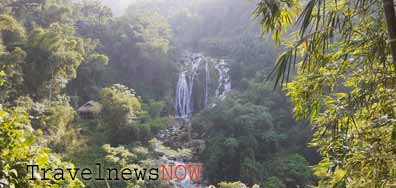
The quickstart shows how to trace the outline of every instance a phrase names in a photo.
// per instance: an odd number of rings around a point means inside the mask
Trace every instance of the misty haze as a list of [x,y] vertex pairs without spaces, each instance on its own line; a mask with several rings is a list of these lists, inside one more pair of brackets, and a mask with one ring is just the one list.
[[160,188],[164,187],[185,188],[199,187],[238,188],[391,188],[396,185],[396,16],[394,0],[172,0],[0,0],[0,188]]

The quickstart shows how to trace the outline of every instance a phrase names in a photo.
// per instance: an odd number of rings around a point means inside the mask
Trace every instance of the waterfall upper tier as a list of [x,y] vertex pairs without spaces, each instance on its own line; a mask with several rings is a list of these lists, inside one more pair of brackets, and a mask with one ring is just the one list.
[[231,91],[231,81],[229,73],[230,69],[227,64],[224,60],[220,60],[218,64],[215,65],[215,67],[219,74],[218,85],[217,89],[216,90],[216,97],[225,97],[226,94]]
[[[224,98],[229,91],[231,91],[231,81],[229,73],[230,69],[227,63],[222,59],[215,59],[201,55],[203,54],[195,53],[189,53],[183,56],[179,63],[180,67],[176,91],[175,109],[177,118],[189,119],[192,115],[194,111],[199,110],[207,106],[210,96]],[[216,80],[212,80],[211,78],[217,78]]]

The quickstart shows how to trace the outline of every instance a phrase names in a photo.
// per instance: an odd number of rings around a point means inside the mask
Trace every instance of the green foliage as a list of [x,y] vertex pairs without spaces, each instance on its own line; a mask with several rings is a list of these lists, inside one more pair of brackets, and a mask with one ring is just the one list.
[[133,25],[134,32],[135,36],[138,40],[136,46],[141,49],[143,53],[148,53],[145,55],[158,54],[164,54],[168,53],[170,41],[169,40],[171,31],[168,23],[166,19],[159,14],[155,12],[147,12],[131,18],[129,19],[129,23]]
[[12,15],[14,17],[20,21],[26,26],[30,29],[36,26],[47,27],[54,23],[69,24],[72,16],[69,3],[64,1],[62,2],[55,0],[5,0],[4,5],[0,11],[0,12]]
[[17,22],[14,18],[8,15],[0,15],[0,36],[7,36],[0,38],[0,62],[1,60],[0,68],[4,74],[4,79],[3,77],[5,83],[1,85],[2,89],[1,94],[2,94],[1,101],[7,100],[8,98],[12,98],[16,96],[18,91],[20,92],[21,87],[23,82],[22,67],[26,53],[22,49],[18,47],[11,49],[7,49],[8,46],[14,46],[24,41],[26,37],[26,33],[25,30],[21,24]]
[[[73,126],[76,115],[74,109],[70,106],[68,97],[63,96],[64,89],[69,81],[77,76],[77,68],[86,60],[105,63],[109,60],[103,55],[95,51],[96,43],[89,39],[80,38],[74,31],[74,23],[71,23],[70,14],[70,3],[50,0],[9,0],[0,2],[0,69],[3,74],[0,97],[2,105],[10,109],[18,106],[17,110],[2,110],[2,124],[0,130],[1,138],[0,159],[0,175],[1,183],[15,187],[83,187],[82,183],[77,180],[73,181],[68,176],[66,181],[59,181],[52,179],[48,181],[28,181],[26,168],[26,164],[37,164],[44,168],[59,168],[74,167],[69,163],[61,162],[60,156],[52,154],[50,149],[64,157],[68,157],[73,153],[79,151],[80,146],[86,142],[80,138],[80,133]],[[26,114],[19,111],[19,107],[26,109]]]
[[138,1],[138,3],[132,3],[127,12],[130,14],[144,10],[144,11],[157,12],[168,19],[174,34],[172,40],[176,49],[176,54],[183,50],[198,51],[213,57],[225,58],[231,67],[231,77],[234,88],[239,89],[241,80],[253,78],[259,70],[263,72],[270,72],[269,66],[276,58],[276,53],[272,43],[270,37],[261,34],[259,26],[253,22],[251,13],[255,10],[255,4],[249,1],[231,0],[210,0],[190,1],[176,0],[171,2],[164,0],[147,0],[145,1]]
[[[1,30],[2,34],[5,34],[5,32],[10,32],[16,35],[16,36],[13,37],[19,37],[19,39],[24,39],[22,38],[26,37],[26,33],[24,27],[16,20],[11,16],[9,15],[1,15],[0,18],[0,32]],[[10,36],[6,36],[8,37],[12,37],[12,35]]]
[[103,120],[103,124],[101,128],[104,130],[109,142],[113,144],[127,144],[136,141],[147,141],[153,137],[158,131],[166,127],[167,123],[166,119],[160,117],[159,114],[163,108],[163,104],[160,102],[155,102],[153,101],[144,106],[148,111],[148,112],[143,109],[140,98],[136,96],[134,90],[130,90],[125,86],[117,84],[103,89],[102,88],[101,98],[102,109],[101,116]]
[[279,178],[275,177],[270,177],[266,179],[264,183],[264,187],[267,188],[286,188],[286,186]]
[[[190,158],[192,153],[189,149],[172,149],[151,138],[168,125],[168,119],[164,116],[172,113],[177,66],[174,61],[182,50],[200,51],[213,56],[226,58],[232,69],[232,80],[235,93],[199,114],[194,121],[194,132],[207,141],[207,148],[201,156],[208,170],[206,174],[211,182],[239,181],[271,186],[305,186],[311,179],[310,170],[304,157],[295,154],[307,141],[301,137],[311,132],[296,126],[290,115],[287,100],[272,92],[268,84],[262,84],[262,79],[268,71],[267,66],[274,58],[274,50],[267,36],[262,42],[259,28],[249,23],[254,4],[237,0],[174,1],[156,0],[134,2],[124,16],[113,17],[110,9],[104,6],[98,1],[23,0],[0,0],[0,102],[7,107],[19,106],[26,109],[28,114],[21,114],[17,111],[7,110],[1,115],[0,140],[0,183],[13,183],[18,187],[82,187],[81,182],[68,180],[64,182],[52,181],[27,181],[25,165],[32,161],[48,168],[63,167],[73,165],[62,162],[46,148],[50,148],[59,155],[81,167],[91,166],[93,161],[113,167],[158,167],[159,157],[163,155],[169,158]],[[274,19],[269,20],[274,28],[284,31],[279,25],[289,22],[295,14],[286,10],[293,10],[299,3],[282,1],[281,4],[267,5],[273,7],[280,7],[280,14],[271,14]],[[85,181],[86,187],[161,187],[160,182],[134,181],[105,182]],[[75,108],[89,100],[99,101],[104,107],[95,119],[78,118]],[[247,187],[241,183],[224,183],[219,183],[219,187]],[[339,169],[337,181],[344,178],[345,170]],[[318,101],[315,112],[312,119],[322,112]],[[262,78],[253,81],[256,75]]]
[[143,109],[149,113],[150,117],[155,117],[153,118],[161,117],[161,114],[163,110],[165,107],[165,102],[163,101],[157,101],[151,100],[143,104]]
[[287,160],[286,165],[287,163],[286,173],[287,171],[287,176],[292,178],[293,180],[298,182],[301,183],[305,181],[310,178],[311,178],[312,175],[311,170],[308,166],[309,165],[307,161],[303,156],[296,154],[295,154],[288,157]]
[[73,28],[67,27],[57,24],[52,24],[49,29],[35,29],[29,37],[28,42],[29,47],[27,50],[28,54],[26,58],[27,62],[24,67],[24,74],[25,92],[27,92],[34,97],[43,98],[49,95],[56,95],[60,94],[62,89],[65,88],[68,81],[76,77],[76,71],[78,67],[84,59],[85,55],[85,48],[83,39],[73,36]]
[[117,84],[107,88],[102,89],[101,94],[101,99],[102,109],[101,116],[103,119],[103,128],[107,132],[104,134],[109,136],[108,139],[113,143],[126,143],[130,142],[130,139],[126,139],[127,137],[132,138],[138,138],[138,129],[139,129],[136,125],[137,116],[141,111],[141,104],[140,99],[135,96],[135,92],[122,85]]
[[79,70],[77,80],[72,81],[68,89],[73,95],[81,96],[83,101],[91,100],[100,98],[96,94],[100,92],[100,89],[109,85],[119,83],[135,89],[143,98],[160,100],[165,96],[170,97],[174,82],[175,75],[176,69],[175,65],[168,59],[168,55],[171,48],[170,40],[171,30],[167,20],[161,15],[155,13],[138,11],[131,13],[131,15],[116,18],[111,16],[106,8],[99,4],[86,2],[77,6],[83,14],[78,16],[77,32],[82,36],[94,39],[100,43],[100,51],[106,54],[109,58],[109,62],[107,66],[100,66],[93,64],[83,65],[82,69]]
[[[74,122],[76,117],[76,113],[74,109],[70,106],[68,97],[64,97],[58,96],[56,100],[50,102],[46,101],[42,103],[38,103],[38,102],[31,104],[31,108],[29,112],[32,118],[32,127],[38,130],[40,138],[38,140],[42,145],[51,148],[55,152],[63,154],[65,157],[75,152],[79,152],[79,149],[84,142],[78,130],[74,126]],[[21,105],[21,101],[18,101],[20,105]],[[69,141],[65,141],[66,138]],[[25,104],[24,106],[29,105]]]
[[[306,159],[302,156],[298,154],[292,154],[276,159],[272,162],[271,167],[273,173],[272,174],[278,176],[276,177],[282,178],[281,181],[282,182],[287,185],[298,185],[305,184],[307,180],[312,179],[312,171],[310,167],[308,167],[308,163]],[[267,177],[266,182],[268,179]]]
[[202,156],[202,160],[207,169],[205,174],[210,182],[231,181],[241,180],[248,183],[258,183],[263,184],[266,179],[270,176],[276,176],[283,181],[290,180],[296,185],[305,186],[311,179],[311,173],[305,158],[299,155],[293,155],[286,160],[274,160],[285,155],[284,151],[292,151],[296,149],[304,148],[305,140],[301,135],[296,137],[303,128],[291,129],[292,126],[296,126],[290,115],[286,115],[289,111],[283,97],[272,94],[269,86],[258,82],[251,81],[247,83],[245,92],[239,93],[234,93],[223,100],[216,103],[214,107],[209,108],[201,113],[193,122],[193,127],[195,131],[200,132],[207,137],[207,146]]
[[[168,153],[177,153],[179,152],[166,147],[168,152],[163,153],[163,150],[158,148],[165,148],[160,141],[154,139],[149,141],[148,147],[139,146],[135,146],[131,148],[127,148],[123,146],[116,147],[112,147],[109,145],[104,145],[103,148],[106,154],[106,159],[108,163],[121,169],[127,168],[132,169],[136,168],[140,170],[144,168],[150,169],[151,168],[157,168],[163,161],[161,161],[160,157],[175,157],[173,156],[169,156]],[[133,187],[146,188],[169,187],[169,182],[161,181],[159,180],[155,181],[139,180],[135,178],[128,181],[123,182],[123,185],[117,184],[119,186],[131,188]],[[158,155],[160,154],[164,154],[163,156]],[[118,183],[110,183],[112,184],[116,184]],[[161,174],[161,171],[158,172]]]
[[173,159],[178,159],[191,158],[192,156],[191,150],[183,148],[184,149],[173,149],[169,147],[165,146],[164,146],[162,142],[156,139],[153,139],[149,141],[150,145],[156,150],[156,152],[163,154],[165,157]]
[[141,104],[139,98],[135,97],[135,92],[122,85],[117,84],[110,87],[102,89],[101,96],[101,102],[103,106],[103,115],[106,120],[116,122],[120,121],[120,123],[127,123],[134,118],[141,109]]
[[0,115],[1,119],[0,126],[0,183],[8,187],[38,187],[54,187],[58,188],[65,187],[75,188],[84,186],[79,180],[72,180],[70,176],[65,176],[66,180],[64,181],[59,181],[50,176],[51,181],[29,181],[29,179],[31,172],[27,171],[26,165],[31,164],[36,164],[43,168],[61,168],[72,167],[73,165],[62,161],[48,149],[35,144],[35,140],[34,131],[30,125],[28,117],[21,109],[10,110],[0,109]]
[[[295,116],[299,119],[311,119],[315,132],[311,144],[319,150],[324,159],[315,168],[316,174],[320,177],[319,187],[389,187],[394,185],[396,181],[394,174],[395,163],[393,130],[396,125],[394,120],[396,115],[394,108],[395,62],[394,57],[390,58],[392,54],[387,36],[386,17],[391,15],[384,16],[384,7],[390,6],[394,10],[393,4],[382,4],[383,1],[364,1],[360,0],[342,1],[333,1],[312,0],[299,4],[292,4],[303,10],[299,13],[296,25],[300,32],[292,32],[285,43],[286,50],[278,58],[276,78],[280,84],[286,83],[293,64],[297,69],[297,74],[293,81],[287,83],[287,91],[294,105]],[[264,15],[263,27],[270,25],[264,21],[272,18],[268,9],[259,9],[261,15]],[[274,1],[274,4],[284,4],[291,1]]]
[[259,2],[255,11],[255,16],[261,19],[262,30],[266,32],[273,31],[273,38],[276,43],[280,43],[283,34],[288,26],[292,26],[295,18],[300,11],[300,2],[296,0],[285,0],[283,1],[261,1]]
[[[218,184],[218,187],[221,188],[248,188],[244,183],[238,182],[222,182]],[[252,188],[258,188],[261,186],[257,185],[253,185]],[[210,188],[214,188],[216,187],[212,185],[210,186],[208,187]]]
[[[98,53],[93,53],[96,45],[92,40],[84,39],[75,35],[73,26],[59,22],[51,21],[48,23],[39,24],[34,27],[28,27],[23,24],[26,20],[12,15],[0,15],[1,29],[0,47],[1,48],[0,59],[3,63],[1,65],[2,70],[5,71],[7,84],[4,87],[4,92],[9,95],[9,98],[3,99],[8,101],[14,100],[20,96],[29,95],[35,99],[41,100],[61,94],[66,85],[69,81],[77,76],[77,70],[81,63],[88,60],[93,61],[98,61],[104,63],[108,61],[107,57]],[[48,12],[56,13],[55,7],[49,3],[43,6],[48,8]],[[55,16],[50,19],[57,19]],[[44,18],[49,15],[43,15]],[[17,7],[17,4],[12,7]]]
[[102,54],[99,54],[95,53],[97,54],[93,54],[89,57],[89,61],[92,62],[94,62],[100,64],[107,65],[109,61],[109,58],[106,56]]

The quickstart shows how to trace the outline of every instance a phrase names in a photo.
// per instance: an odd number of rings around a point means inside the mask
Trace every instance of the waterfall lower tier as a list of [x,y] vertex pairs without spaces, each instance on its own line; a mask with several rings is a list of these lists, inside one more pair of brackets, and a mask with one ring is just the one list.
[[178,117],[186,118],[191,115],[192,111],[191,106],[191,95],[187,80],[186,73],[185,71],[184,71],[180,73],[177,85],[176,96],[176,112]]
[[201,54],[192,54],[191,58],[187,56],[181,62],[182,67],[179,75],[176,92],[176,105],[175,105],[177,117],[182,118],[187,118],[191,117],[193,110],[193,105],[192,98],[195,78],[198,73],[198,69],[200,65],[203,58]]

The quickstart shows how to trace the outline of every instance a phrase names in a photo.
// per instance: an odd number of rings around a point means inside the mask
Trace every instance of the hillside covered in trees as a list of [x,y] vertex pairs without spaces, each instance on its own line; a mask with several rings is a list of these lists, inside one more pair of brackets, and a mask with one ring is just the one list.
[[[305,187],[332,188],[387,188],[395,185],[396,147],[395,93],[396,73],[396,14],[393,0],[366,0],[336,1],[314,0],[301,1],[293,0],[133,0],[129,1],[87,0],[0,0],[0,187],[27,188],[57,187],[62,188],[104,188],[214,187],[227,188],[257,187],[270,188],[301,188]],[[202,165],[198,179],[193,180],[191,173],[180,180],[176,169],[174,179],[164,180],[164,164],[173,166]],[[110,169],[104,172],[95,171],[99,168]],[[138,177],[124,178],[134,174]]]

